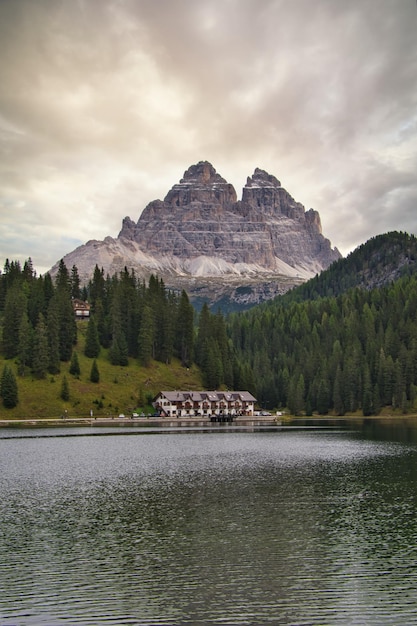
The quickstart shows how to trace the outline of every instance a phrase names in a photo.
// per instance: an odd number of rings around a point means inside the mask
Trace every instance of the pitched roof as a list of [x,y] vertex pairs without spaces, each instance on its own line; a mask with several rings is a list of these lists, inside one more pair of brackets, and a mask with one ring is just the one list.
[[154,400],[161,396],[162,396],[171,402],[184,402],[188,400],[198,402],[205,400],[212,402],[223,400],[228,401],[226,402],[237,401],[256,402],[256,398],[247,391],[186,391],[176,390],[174,391],[160,391]]

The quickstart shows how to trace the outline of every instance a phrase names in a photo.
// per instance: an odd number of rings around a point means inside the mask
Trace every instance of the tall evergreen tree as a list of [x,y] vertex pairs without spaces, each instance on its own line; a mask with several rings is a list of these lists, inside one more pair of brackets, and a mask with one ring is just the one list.
[[149,365],[153,356],[154,332],[154,323],[152,311],[149,305],[144,305],[142,312],[138,340],[139,360],[142,365],[146,367]]
[[92,365],[90,373],[90,381],[93,383],[99,383],[100,381],[100,377],[99,370],[97,364],[96,359],[94,359]]
[[59,345],[60,361],[69,361],[71,357],[73,346],[76,342],[77,334],[77,330],[73,307],[69,293],[63,289],[59,289],[56,293],[59,328]]
[[38,378],[45,378],[48,370],[49,360],[49,351],[47,331],[43,315],[40,313],[34,336],[34,344],[32,366],[33,374]]
[[81,295],[81,291],[80,286],[81,283],[79,275],[77,266],[75,265],[74,264],[71,270],[70,284],[71,290],[71,297],[74,299],[80,299]]
[[298,374],[296,373],[290,381],[290,385],[288,397],[288,405],[291,412],[295,415],[300,415],[304,408],[304,394],[305,392],[304,379],[302,374]]
[[89,293],[90,301],[92,308],[93,312],[96,312],[96,307],[97,301],[100,301],[103,307],[106,299],[105,285],[104,270],[99,268],[96,264],[94,271],[92,280],[89,284]]
[[90,317],[87,327],[85,348],[84,351],[85,356],[92,358],[98,358],[100,351],[100,345],[98,332],[94,317]]
[[110,346],[111,340],[111,330],[110,317],[108,314],[106,315],[102,301],[99,299],[96,301],[94,317],[96,323],[100,345],[107,349]]
[[329,382],[327,378],[321,377],[318,387],[317,398],[317,409],[320,415],[325,415],[329,412],[330,404],[330,389]]
[[363,369],[363,388],[362,407],[362,411],[364,416],[368,416],[373,414],[373,395],[370,377],[369,369],[367,363],[365,363]]
[[64,261],[61,259],[58,265],[58,269],[56,279],[56,287],[58,291],[62,291],[66,292],[71,299],[71,283],[69,273]]
[[109,349],[109,358],[112,365],[117,365],[124,366],[128,365],[128,350],[126,341],[121,329],[116,329],[113,337],[111,345]]
[[210,339],[211,335],[211,314],[207,303],[204,302],[199,315],[198,322],[198,329],[197,336],[195,344],[195,360],[198,365],[201,366],[204,360],[207,343]]
[[8,290],[6,296],[3,321],[3,351],[6,359],[10,359],[16,357],[18,353],[19,339],[19,332],[21,320],[23,315],[27,310],[27,299],[20,284],[16,281]]
[[46,308],[44,280],[42,276],[37,279],[30,282],[27,310],[30,322],[33,328],[35,327],[40,313],[46,315],[47,308]]
[[178,355],[181,360],[182,365],[187,366],[191,364],[193,356],[194,330],[194,310],[184,289],[181,294],[178,310],[176,326],[176,342]]
[[77,352],[74,350],[72,354],[69,370],[69,373],[73,376],[79,378],[81,373],[78,356]]
[[18,403],[18,388],[16,378],[13,371],[9,365],[4,365],[3,371],[0,383],[0,394],[2,398],[4,408],[14,408]]
[[122,302],[119,297],[114,297],[112,305],[112,326],[113,330],[112,335],[112,341],[109,350],[109,356],[110,362],[114,365],[119,365],[124,366],[128,365],[128,347],[125,335],[122,328]]
[[27,366],[30,366],[32,361],[32,344],[33,340],[32,333],[32,329],[26,312],[24,312],[21,319],[19,330],[18,359],[18,373],[20,376],[24,376],[26,371]]
[[47,321],[47,330],[49,353],[48,371],[52,374],[58,374],[60,371],[60,361],[59,338],[59,328],[58,305],[57,298],[53,298],[49,301]]
[[333,389],[333,405],[335,413],[339,416],[343,416],[345,414],[345,410],[343,400],[343,374],[340,365],[338,365]]
[[52,279],[49,273],[48,273],[43,277],[44,297],[45,306],[46,310],[49,305],[49,303],[55,292],[55,290]]
[[60,398],[65,401],[69,401],[70,397],[70,395],[68,381],[65,374],[62,380],[60,394]]

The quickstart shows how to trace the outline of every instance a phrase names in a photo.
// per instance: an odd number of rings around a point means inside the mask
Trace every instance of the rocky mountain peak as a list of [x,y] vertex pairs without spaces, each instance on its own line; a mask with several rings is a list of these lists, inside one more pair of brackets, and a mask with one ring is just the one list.
[[236,202],[237,198],[234,187],[218,174],[212,165],[206,161],[201,161],[195,165],[190,166],[185,172],[182,178],[178,184],[174,185],[165,198],[164,202],[172,206],[182,207],[197,202],[225,207]]
[[145,207],[136,223],[129,217],[124,218],[122,228],[117,238],[106,237],[103,241],[91,241],[63,257],[67,267],[76,265],[82,278],[88,280],[92,275],[96,264],[111,275],[126,267],[134,269],[137,275],[146,279],[151,274],[158,274],[169,288],[186,288],[192,299],[203,298],[212,304],[228,294],[231,299],[254,303],[272,297],[309,278],[327,267],[341,255],[322,234],[319,214],[311,209],[306,212],[303,205],[295,201],[276,178],[258,167],[248,179],[239,202],[233,186],[222,177],[208,161],[201,161],[187,169],[178,183],[174,185],[163,200],[154,200]]
[[259,168],[256,168],[252,177],[248,177],[246,185],[248,187],[270,187],[277,188],[281,187],[280,181],[274,176],[267,173],[266,171]]
[[180,181],[180,184],[200,184],[207,185],[215,183],[226,183],[227,181],[218,174],[212,164],[207,161],[200,161],[199,163],[190,166],[185,172],[183,177]]
[[280,181],[274,176],[261,169],[256,168],[252,177],[248,177],[247,182],[243,190],[242,199],[242,204],[257,212],[264,217],[269,216],[275,219],[284,216],[291,219],[304,220],[305,216],[305,210],[303,205],[295,201],[291,196],[281,185]]

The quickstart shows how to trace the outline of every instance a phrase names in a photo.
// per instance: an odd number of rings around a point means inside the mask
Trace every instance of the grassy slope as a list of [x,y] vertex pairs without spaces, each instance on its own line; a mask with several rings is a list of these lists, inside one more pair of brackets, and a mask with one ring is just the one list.
[[[69,374],[69,363],[61,363],[61,373],[53,376],[49,375],[43,380],[34,379],[30,374],[22,378],[17,376],[17,368],[13,361],[6,361],[15,370],[19,394],[19,404],[13,409],[6,409],[0,403],[0,419],[10,419],[59,417],[67,409],[69,417],[81,417],[88,416],[92,408],[96,416],[118,415],[121,411],[127,415],[135,409],[151,412],[152,406],[139,404],[139,397],[155,396],[162,389],[201,389],[201,377],[198,368],[194,367],[189,369],[183,368],[176,359],[169,366],[155,361],[147,368],[141,367],[136,360],[130,359],[128,367],[112,366],[109,362],[106,351],[102,349],[97,363],[100,374],[100,382],[96,384],[90,382],[90,373],[93,360],[85,357],[83,353],[85,341],[86,322],[78,322],[78,342],[74,349],[77,351],[81,372],[79,380]],[[70,401],[64,402],[60,397],[63,375],[66,375],[70,392]],[[0,374],[6,362],[0,356]],[[102,408],[97,405],[101,400]]]

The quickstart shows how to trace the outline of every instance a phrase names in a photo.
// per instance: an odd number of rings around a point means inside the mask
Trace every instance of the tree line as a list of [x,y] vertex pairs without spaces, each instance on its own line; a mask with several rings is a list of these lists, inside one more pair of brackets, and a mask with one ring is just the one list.
[[[133,358],[146,368],[154,359],[168,364],[177,357],[186,368],[195,363],[200,369],[204,389],[246,389],[256,396],[260,405],[266,408],[288,408],[292,414],[332,413],[339,415],[359,411],[365,415],[378,414],[385,405],[407,412],[415,408],[417,389],[417,274],[413,273],[415,240],[406,236],[408,248],[400,245],[405,235],[394,233],[394,249],[386,241],[382,250],[371,240],[369,256],[360,248],[358,253],[366,270],[377,263],[381,270],[378,280],[384,285],[370,289],[356,286],[336,295],[328,295],[333,289],[326,272],[290,293],[245,312],[224,315],[219,311],[213,313],[206,303],[197,314],[186,293],[169,290],[157,276],[151,276],[147,284],[126,269],[110,277],[96,266],[91,280],[81,288],[76,266],[69,271],[61,260],[56,278],[36,276],[29,259],[21,269],[19,262],[7,262],[0,278],[1,349],[5,358],[9,361],[0,380],[0,391],[5,405],[12,405],[16,387],[12,375],[41,377],[59,372],[62,361],[71,361],[71,372],[77,372],[76,344],[77,328],[72,303],[74,297],[89,301],[92,313],[86,331],[85,355],[95,360],[104,348],[111,364],[124,366]],[[390,282],[382,271],[385,258],[390,275],[396,264],[395,247],[401,252],[401,278]],[[328,270],[335,282],[350,273],[338,262]],[[359,268],[354,253],[346,264]],[[94,370],[94,380],[100,376]]]
[[[147,368],[153,359],[169,364],[173,358],[178,358],[185,368],[197,363],[201,369],[204,383],[208,388],[216,388],[224,384],[241,387],[240,371],[234,362],[231,346],[226,334],[225,320],[221,314],[213,315],[206,305],[198,317],[184,289],[181,293],[166,289],[162,279],[152,275],[147,284],[136,277],[134,271],[125,270],[112,276],[105,276],[104,271],[96,266],[91,280],[81,288],[77,266],[73,266],[69,271],[62,259],[54,281],[49,274],[37,277],[29,258],[22,268],[19,262],[7,262],[0,277],[1,350],[5,359],[15,362],[17,376],[31,375],[36,378],[43,378],[60,372],[62,362],[70,362],[70,373],[76,375],[79,368],[76,349],[77,327],[73,305],[74,298],[89,301],[91,314],[87,327],[84,353],[95,360],[104,348],[112,365],[126,366],[131,357]],[[4,391],[17,385],[7,382],[13,378],[13,369],[8,364],[5,369],[5,380],[0,389],[4,405],[16,405],[17,393]],[[97,381],[98,372],[93,366],[90,379]]]
[[417,382],[417,277],[414,273],[383,287],[370,290],[354,288],[336,297],[325,297],[297,302],[283,298],[252,309],[244,313],[233,313],[227,319],[227,329],[239,361],[249,365],[253,374],[255,390],[260,404],[266,407],[288,407],[293,414],[317,412],[322,415],[332,412],[338,415],[361,410],[364,415],[378,414],[383,406],[389,405],[405,412],[413,408],[416,398]]

